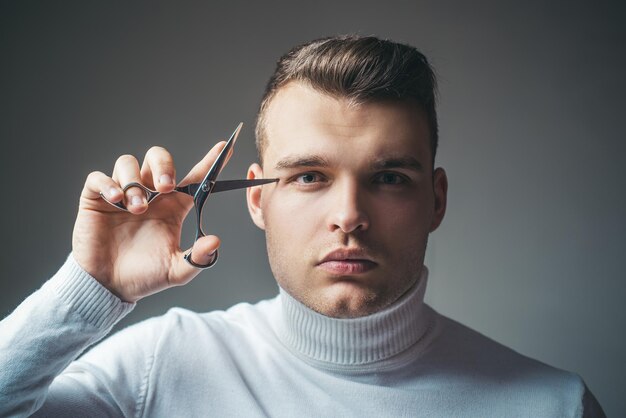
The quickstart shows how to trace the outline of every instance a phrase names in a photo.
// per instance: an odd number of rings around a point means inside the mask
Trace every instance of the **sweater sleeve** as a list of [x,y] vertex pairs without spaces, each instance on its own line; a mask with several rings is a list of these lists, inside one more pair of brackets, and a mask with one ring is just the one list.
[[123,302],[105,288],[81,268],[70,255],[59,271],[37,291],[30,296],[0,323],[0,416],[28,416],[41,407],[45,400],[50,386],[55,378],[85,349],[105,336],[117,322],[133,309],[134,304]]

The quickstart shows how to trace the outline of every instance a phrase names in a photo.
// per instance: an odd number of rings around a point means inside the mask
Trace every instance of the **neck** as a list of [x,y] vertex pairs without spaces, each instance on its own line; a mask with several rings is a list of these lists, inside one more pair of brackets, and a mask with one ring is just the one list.
[[284,344],[297,355],[314,363],[341,366],[357,366],[380,362],[398,355],[417,343],[425,333],[429,324],[423,301],[427,281],[428,271],[424,266],[422,274],[414,286],[398,300],[383,310],[364,317],[344,319],[327,317],[312,310],[295,299],[284,290],[280,289],[282,311],[280,324],[277,331]]

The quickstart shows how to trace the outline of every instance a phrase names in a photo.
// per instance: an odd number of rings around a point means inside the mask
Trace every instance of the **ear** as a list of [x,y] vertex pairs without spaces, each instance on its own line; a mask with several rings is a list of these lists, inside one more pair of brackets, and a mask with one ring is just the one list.
[[[250,187],[246,189],[247,203],[249,212],[253,221],[260,229],[265,230],[265,226],[261,202],[262,192],[263,186],[257,186],[255,187]],[[259,164],[255,163],[249,167],[247,174],[247,179],[263,178],[263,170]]]
[[430,233],[436,230],[442,222],[446,212],[448,184],[447,176],[443,168],[437,168],[433,174],[434,202],[434,209],[433,218],[430,227]]

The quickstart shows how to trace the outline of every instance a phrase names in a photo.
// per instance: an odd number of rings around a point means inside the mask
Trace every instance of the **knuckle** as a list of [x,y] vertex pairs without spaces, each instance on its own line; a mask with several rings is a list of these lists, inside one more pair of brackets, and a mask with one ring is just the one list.
[[91,188],[97,187],[103,183],[104,183],[107,178],[105,174],[100,171],[92,171],[92,172],[88,174],[86,179],[85,182],[85,186]]
[[146,152],[146,159],[154,160],[155,162],[159,163],[163,161],[167,161],[171,158],[169,153],[164,147],[160,146],[153,146]]
[[129,163],[136,162],[136,160],[134,156],[130,154],[126,154],[119,156],[116,162],[116,164],[125,164]]
[[104,174],[100,171],[91,171],[87,176],[86,181],[90,183],[92,183],[96,181],[101,178]]
[[147,152],[145,158],[150,165],[154,167],[158,168],[162,170],[171,170],[173,164],[173,160],[171,155],[164,147],[160,146],[152,146]]
[[150,147],[148,151],[146,152],[149,154],[155,153],[157,154],[162,153],[166,153],[167,151],[164,147],[156,145],[151,147]]
[[165,159],[160,159],[155,162],[155,166],[162,170],[163,171],[172,171],[173,167],[173,163],[169,160]]
[[145,196],[145,192],[141,189],[137,187],[130,187],[124,191],[125,195],[131,197],[136,196],[143,197]]

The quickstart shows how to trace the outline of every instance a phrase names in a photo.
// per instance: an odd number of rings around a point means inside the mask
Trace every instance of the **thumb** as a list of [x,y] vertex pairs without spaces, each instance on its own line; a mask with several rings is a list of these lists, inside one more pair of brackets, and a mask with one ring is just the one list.
[[172,263],[172,270],[170,276],[170,282],[172,286],[184,285],[193,279],[203,269],[194,266],[185,259],[185,254],[191,253],[191,261],[200,266],[206,266],[216,261],[217,251],[221,242],[218,236],[213,235],[209,235],[200,238],[196,241],[191,249],[185,252],[180,251],[175,254]]

